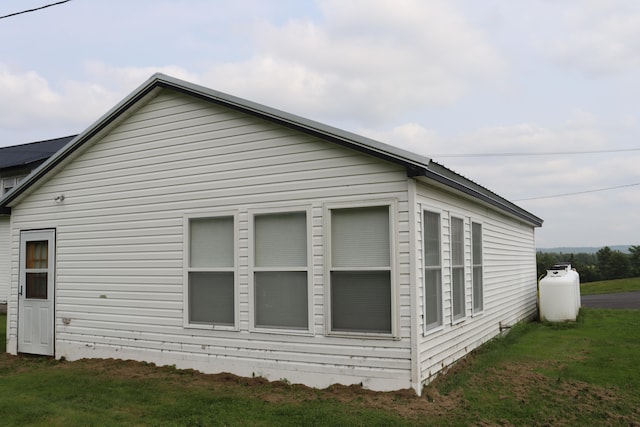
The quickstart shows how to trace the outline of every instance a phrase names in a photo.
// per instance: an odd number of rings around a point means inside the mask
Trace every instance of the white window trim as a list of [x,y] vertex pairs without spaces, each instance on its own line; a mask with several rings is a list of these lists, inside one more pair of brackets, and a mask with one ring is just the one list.
[[[451,321],[451,325],[456,325],[465,321],[468,317],[467,310],[467,305],[468,301],[467,294],[468,290],[467,269],[468,268],[466,256],[466,252],[467,248],[466,241],[467,217],[462,214],[454,212],[450,212],[449,217],[449,244],[450,248],[449,253],[450,257],[449,262],[451,301],[450,313]],[[464,296],[463,312],[462,316],[458,318],[454,318],[454,281],[453,244],[453,218],[462,220],[462,231],[463,271],[463,298]]]
[[[444,294],[444,272],[445,268],[444,264],[444,229],[442,224],[443,218],[446,218],[446,212],[438,208],[432,207],[428,205],[421,205],[421,239],[422,245],[421,249],[422,253],[422,260],[421,264],[422,276],[423,298],[422,297],[423,311],[423,320],[422,322],[423,336],[430,335],[443,330],[445,325]],[[439,215],[440,223],[439,234],[440,232],[440,283],[441,287],[440,292],[440,307],[441,311],[440,316],[440,321],[439,325],[427,328],[425,313],[426,309],[426,271],[424,247],[425,230],[424,225],[424,217],[425,211]]]
[[[470,222],[471,260],[470,264],[471,266],[471,303],[472,317],[479,316],[483,314],[485,310],[485,243],[485,225],[483,221],[471,218]],[[478,311],[475,310],[475,303],[473,287],[474,273],[474,269],[475,265],[473,257],[473,224],[479,224],[481,227],[481,250],[482,264],[479,264],[482,268],[481,278],[482,282],[482,309]]]
[[[397,199],[363,199],[361,200],[326,203],[323,210],[324,222],[324,231],[325,241],[324,261],[325,317],[325,335],[336,337],[357,337],[373,339],[399,339],[399,322],[397,318],[399,311],[398,304],[399,300],[399,269],[397,233],[397,221],[398,203]],[[331,285],[330,280],[332,268],[331,262],[332,258],[331,223],[331,211],[342,209],[388,206],[389,211],[390,255],[390,268],[366,268],[367,271],[379,270],[390,271],[391,301],[391,333],[333,331],[331,324],[332,309],[331,304]],[[355,268],[350,270],[358,270]]]
[[[238,211],[211,211],[204,213],[188,214],[183,216],[183,328],[195,329],[223,331],[239,331],[239,288],[238,275],[239,255],[238,251],[239,247]],[[234,264],[233,270],[234,276],[234,325],[224,325],[192,323],[189,322],[189,272],[206,271],[229,271],[228,268],[221,269],[213,268],[191,268],[189,264],[190,256],[190,221],[195,219],[218,218],[221,217],[233,217],[234,227],[233,233],[234,257],[233,256]]]
[[[312,233],[313,227],[312,206],[308,205],[293,205],[289,206],[281,206],[268,208],[252,209],[248,209],[248,285],[249,331],[256,333],[264,333],[286,335],[302,335],[306,336],[313,335],[313,242]],[[255,265],[255,216],[263,214],[291,213],[304,212],[306,216],[307,240],[307,310],[308,314],[307,329],[268,328],[255,326],[255,274],[256,270]],[[261,267],[256,271],[301,271],[303,268],[285,268],[277,267],[271,268]]]

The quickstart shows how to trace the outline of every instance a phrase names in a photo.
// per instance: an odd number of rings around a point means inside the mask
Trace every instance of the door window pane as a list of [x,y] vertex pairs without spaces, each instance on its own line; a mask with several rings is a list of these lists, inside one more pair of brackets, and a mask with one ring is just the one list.
[[26,254],[27,252],[26,267],[28,269],[44,269],[48,268],[48,241],[28,241],[26,244]]
[[36,273],[26,272],[26,293],[25,297],[28,299],[47,299],[47,283],[48,273],[44,272]]

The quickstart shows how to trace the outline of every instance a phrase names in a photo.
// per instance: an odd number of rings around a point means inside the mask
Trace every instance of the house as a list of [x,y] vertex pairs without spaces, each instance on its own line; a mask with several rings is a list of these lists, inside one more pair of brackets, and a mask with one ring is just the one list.
[[418,393],[435,374],[511,325],[536,314],[536,270],[534,232],[542,220],[485,188],[427,158],[306,119],[157,73],[33,172],[0,201],[1,212],[10,217],[10,286],[7,351],[74,358],[122,358],[215,372],[280,379],[322,388],[334,383],[359,384],[374,390],[413,389]]
[[[6,147],[0,147],[0,197],[7,193],[34,169],[41,164],[73,138],[73,136]],[[9,217],[0,215],[0,312],[6,312],[6,305],[9,287],[9,248],[8,244],[9,228]]]

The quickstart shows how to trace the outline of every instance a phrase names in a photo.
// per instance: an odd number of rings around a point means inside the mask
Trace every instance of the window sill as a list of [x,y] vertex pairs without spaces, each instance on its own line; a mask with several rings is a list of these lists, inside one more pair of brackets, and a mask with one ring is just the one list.
[[313,331],[309,330],[296,329],[274,328],[270,328],[254,327],[249,329],[250,334],[266,334],[277,335],[300,336],[312,336],[314,335]]
[[427,330],[423,330],[423,337],[430,336],[428,335],[433,335],[440,332],[444,330],[444,325],[438,325],[440,326],[432,327],[432,328]]
[[467,318],[467,316],[465,316],[458,319],[452,320],[451,325],[454,326],[463,323]]
[[222,325],[200,324],[196,324],[186,323],[182,326],[186,329],[192,329],[212,331],[227,331],[236,332],[240,329],[234,325],[230,326],[231,325]]
[[345,338],[349,338],[351,339],[356,338],[361,339],[384,340],[398,340],[401,338],[392,334],[382,333],[376,333],[354,332],[331,331],[326,334],[330,337]]
[[484,310],[481,310],[483,311],[474,312],[471,317],[473,318],[475,317],[479,317],[483,315],[484,314]]

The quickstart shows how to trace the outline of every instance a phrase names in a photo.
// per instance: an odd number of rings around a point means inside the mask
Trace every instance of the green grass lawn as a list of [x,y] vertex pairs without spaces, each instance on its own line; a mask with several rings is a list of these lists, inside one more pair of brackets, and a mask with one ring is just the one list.
[[[321,390],[290,384],[285,381],[269,382],[260,378],[242,378],[229,375],[204,375],[197,372],[128,361],[105,360],[59,361],[48,358],[0,355],[0,418],[3,425],[83,426],[136,425],[242,425],[258,426],[283,425],[349,426],[404,425],[635,425],[640,424],[640,310],[582,309],[577,322],[564,324],[530,323],[516,325],[507,336],[493,341],[454,366],[424,389],[423,397],[417,397],[408,392],[376,393],[356,387],[335,386]],[[0,341],[4,343],[6,315],[0,317]]]
[[640,277],[638,278],[632,278],[612,280],[585,283],[581,284],[581,295],[588,295],[627,292],[640,291]]

